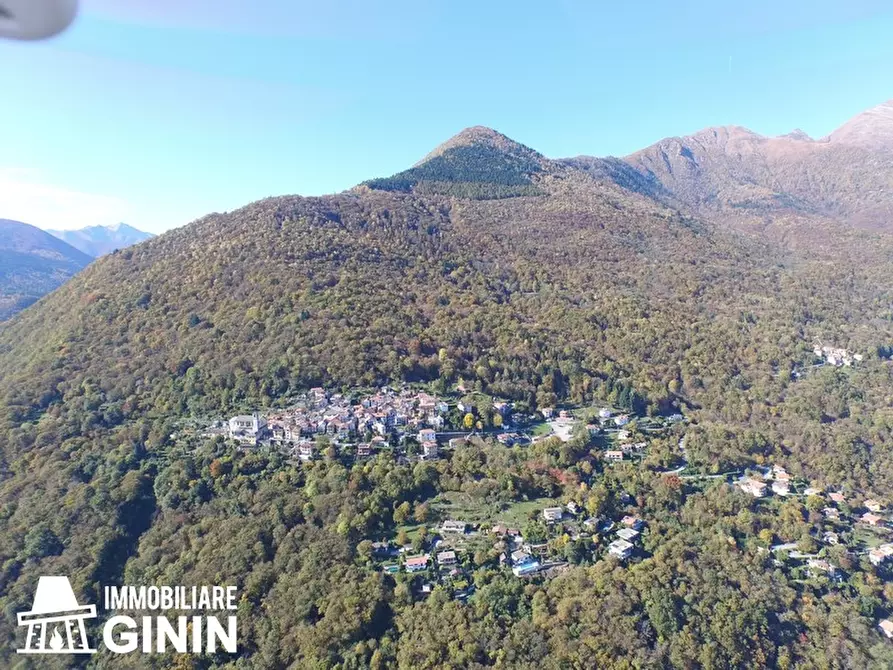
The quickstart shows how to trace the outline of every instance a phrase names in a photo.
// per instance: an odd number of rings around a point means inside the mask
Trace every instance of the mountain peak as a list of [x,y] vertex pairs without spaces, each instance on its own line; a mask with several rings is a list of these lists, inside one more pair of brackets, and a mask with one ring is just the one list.
[[893,98],[867,110],[855,116],[830,134],[826,140],[834,143],[861,146],[893,148]]
[[544,157],[531,148],[519,143],[491,128],[479,125],[466,128],[439,145],[415,165],[420,165],[432,159],[440,156],[453,149],[476,146],[485,146],[505,154],[527,159],[540,160]]
[[789,139],[799,141],[803,141],[810,142],[814,141],[812,137],[802,130],[797,128],[792,131],[779,137],[783,139]]
[[533,184],[532,176],[544,169],[545,158],[537,152],[487,127],[476,126],[467,128],[440,145],[411,168],[389,177],[369,180],[364,185],[377,190],[437,194],[463,198],[484,199],[539,195],[543,192]]

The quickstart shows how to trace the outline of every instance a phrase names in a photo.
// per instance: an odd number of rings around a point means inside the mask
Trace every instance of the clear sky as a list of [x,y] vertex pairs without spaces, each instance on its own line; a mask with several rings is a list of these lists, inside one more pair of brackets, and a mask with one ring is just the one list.
[[739,124],[765,134],[781,134],[798,127],[819,138],[860,111],[893,97],[893,4],[886,0],[641,0],[632,3],[601,0],[390,0],[82,0],[82,12],[68,33],[44,43],[0,42],[0,215],[46,227],[72,228],[121,221],[157,233],[211,212],[230,210],[268,195],[331,193],[408,167],[439,143],[468,125],[488,125],[552,157],[575,155],[625,155],[667,136],[687,134],[709,125]]

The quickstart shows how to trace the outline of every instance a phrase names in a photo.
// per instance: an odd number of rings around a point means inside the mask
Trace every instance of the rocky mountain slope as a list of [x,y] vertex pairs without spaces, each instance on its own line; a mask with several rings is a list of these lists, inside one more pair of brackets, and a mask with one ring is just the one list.
[[823,139],[813,140],[800,131],[780,137],[765,137],[739,126],[709,128],[690,136],[669,138],[622,159],[640,174],[653,193],[659,191],[690,210],[704,216],[751,222],[802,216],[837,221],[856,228],[892,230],[893,226],[893,104],[893,100],[860,114]]

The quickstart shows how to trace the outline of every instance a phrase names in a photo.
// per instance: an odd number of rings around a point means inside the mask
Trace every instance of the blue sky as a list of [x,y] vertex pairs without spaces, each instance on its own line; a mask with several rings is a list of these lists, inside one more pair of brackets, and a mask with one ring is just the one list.
[[158,233],[212,211],[230,210],[268,195],[329,193],[406,168],[442,141],[468,125],[488,125],[552,157],[575,155],[625,155],[667,136],[686,134],[710,125],[739,124],[771,136],[799,127],[818,138],[855,114],[893,97],[893,8],[887,0],[733,0],[642,0],[632,3],[573,0],[539,2],[488,0],[365,1],[245,0],[83,0],[80,16],[68,33],[44,43],[0,42],[0,215],[48,227],[77,227],[121,221]]

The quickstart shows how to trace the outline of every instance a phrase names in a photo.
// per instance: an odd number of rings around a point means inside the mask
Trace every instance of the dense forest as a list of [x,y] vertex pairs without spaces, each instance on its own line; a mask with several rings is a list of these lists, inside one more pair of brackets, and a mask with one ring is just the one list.
[[[28,607],[37,575],[68,574],[77,591],[95,597],[104,583],[235,583],[240,589],[240,655],[97,657],[94,667],[409,668],[473,667],[880,668],[893,666],[893,653],[874,626],[893,606],[893,586],[871,568],[838,589],[818,580],[792,580],[763,552],[766,536],[797,542],[814,533],[814,511],[793,501],[779,518],[766,515],[744,494],[722,483],[698,487],[657,473],[660,461],[606,470],[581,446],[545,442],[530,449],[473,443],[434,463],[404,463],[386,453],[358,464],[337,454],[303,465],[271,450],[241,450],[221,439],[177,439],[183,422],[278,405],[311,386],[346,390],[390,382],[424,383],[441,393],[461,384],[528,408],[606,402],[651,415],[683,412],[690,420],[687,442],[689,461],[710,473],[782,459],[797,476],[893,503],[892,287],[889,281],[890,236],[823,224],[811,239],[778,240],[691,217],[592,172],[497,145],[449,147],[404,175],[325,198],[277,197],[215,215],[99,260],[0,332],[0,665],[34,667],[16,656],[15,613]],[[466,557],[477,587],[466,603],[440,587],[423,599],[407,575],[388,576],[371,567],[363,544],[395,533],[397,520],[454,490],[498,504],[550,495],[602,514],[634,505],[648,521],[647,558],[628,566],[593,557],[589,547],[567,550],[576,567],[552,579],[518,580],[498,566],[498,551]],[[858,367],[813,369],[816,341],[862,353]],[[503,191],[503,187],[536,188],[536,195]],[[457,185],[458,190],[423,187],[427,183]]]

